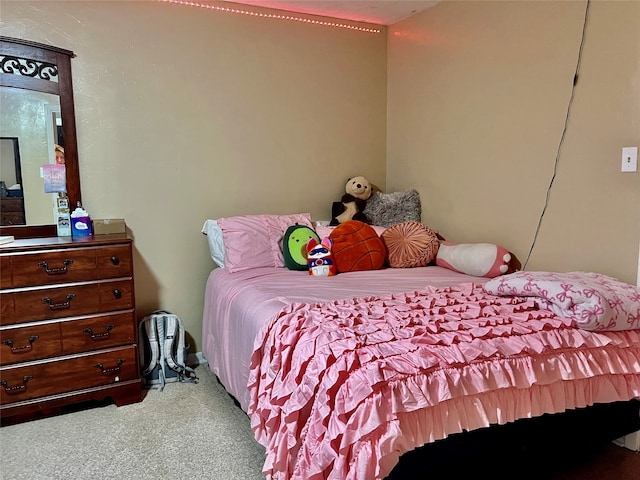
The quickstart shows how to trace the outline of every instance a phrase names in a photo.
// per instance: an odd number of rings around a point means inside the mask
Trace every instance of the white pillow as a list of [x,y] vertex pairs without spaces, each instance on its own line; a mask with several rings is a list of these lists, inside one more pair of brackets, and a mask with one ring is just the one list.
[[224,264],[225,252],[222,231],[217,222],[217,220],[207,219],[202,228],[201,232],[206,235],[212,259],[219,267],[224,268]]

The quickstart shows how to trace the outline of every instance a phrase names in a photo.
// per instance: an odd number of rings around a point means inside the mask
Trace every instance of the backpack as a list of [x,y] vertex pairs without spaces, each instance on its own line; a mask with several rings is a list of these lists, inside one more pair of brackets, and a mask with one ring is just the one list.
[[167,382],[188,382],[197,383],[198,379],[193,369],[186,365],[185,361],[190,344],[185,344],[185,330],[181,319],[176,315],[164,310],[157,310],[143,319],[139,326],[140,334],[140,362],[142,369],[142,376],[147,386],[158,385],[161,392]]

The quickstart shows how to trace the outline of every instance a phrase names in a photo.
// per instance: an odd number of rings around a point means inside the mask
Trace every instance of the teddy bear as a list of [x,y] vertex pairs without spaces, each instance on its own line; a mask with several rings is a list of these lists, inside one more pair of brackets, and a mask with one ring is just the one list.
[[332,209],[332,219],[329,225],[334,226],[344,223],[349,220],[357,220],[368,224],[368,219],[363,212],[366,202],[371,196],[373,189],[372,184],[363,176],[356,176],[348,180],[345,186],[345,193],[342,197],[340,202],[334,202]]

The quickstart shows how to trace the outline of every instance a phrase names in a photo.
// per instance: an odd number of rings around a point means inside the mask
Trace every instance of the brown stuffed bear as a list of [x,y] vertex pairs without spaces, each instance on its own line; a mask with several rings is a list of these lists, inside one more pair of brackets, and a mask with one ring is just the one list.
[[346,194],[341,198],[341,202],[334,202],[332,210],[332,218],[330,225],[335,226],[350,220],[355,220],[368,223],[368,219],[363,212],[366,202],[372,194],[373,186],[364,176],[356,176],[348,180],[345,187]]

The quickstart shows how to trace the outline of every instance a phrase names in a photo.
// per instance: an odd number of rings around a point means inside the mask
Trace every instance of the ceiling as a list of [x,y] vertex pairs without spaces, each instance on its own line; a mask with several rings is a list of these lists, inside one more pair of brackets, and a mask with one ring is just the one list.
[[299,13],[311,14],[356,21],[366,22],[381,25],[390,25],[433,6],[439,0],[233,0],[234,3],[259,6]]

